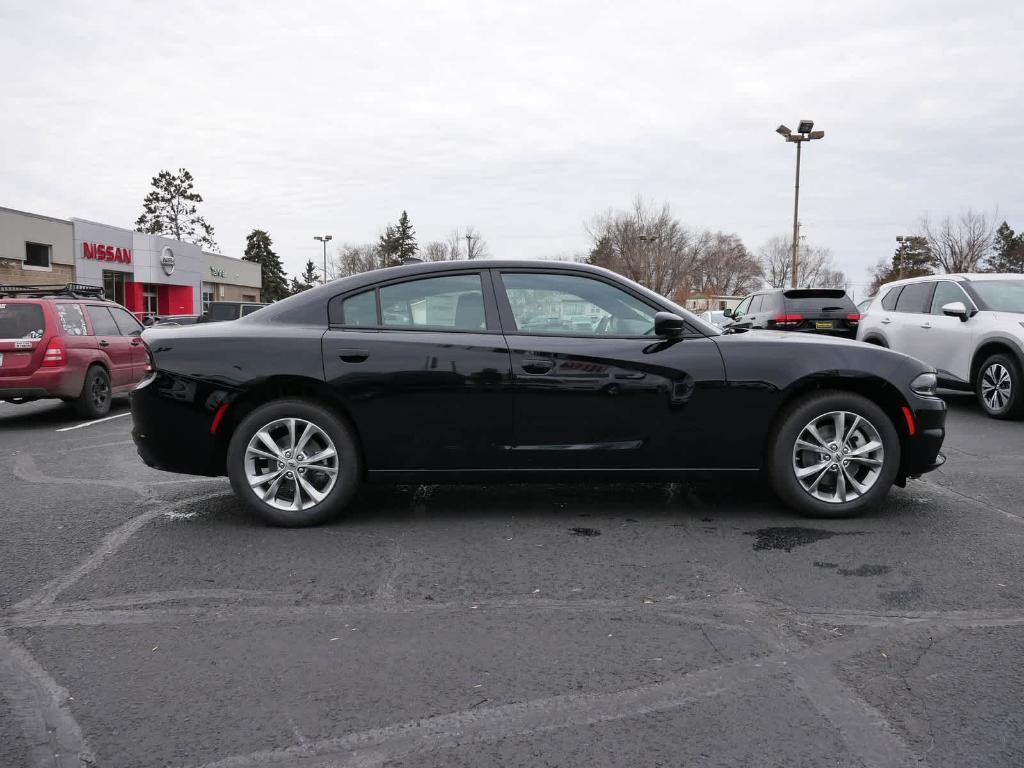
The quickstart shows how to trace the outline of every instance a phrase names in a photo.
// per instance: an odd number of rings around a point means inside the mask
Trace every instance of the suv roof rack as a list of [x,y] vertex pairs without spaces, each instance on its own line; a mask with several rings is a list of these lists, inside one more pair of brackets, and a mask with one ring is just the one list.
[[36,298],[59,297],[105,299],[103,287],[74,283],[67,283],[62,285],[0,285],[0,298]]

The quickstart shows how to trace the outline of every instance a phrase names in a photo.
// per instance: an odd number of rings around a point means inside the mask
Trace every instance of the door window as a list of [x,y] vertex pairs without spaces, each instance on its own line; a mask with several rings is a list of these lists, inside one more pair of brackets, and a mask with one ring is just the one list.
[[130,313],[123,309],[111,307],[109,310],[113,316],[121,336],[127,336],[138,335],[143,330],[143,326]]
[[749,312],[751,314],[755,314],[761,311],[762,306],[764,298],[764,295],[753,295],[750,305]]
[[942,307],[947,304],[954,302],[962,302],[965,308],[970,309],[974,306],[961,288],[957,284],[950,281],[939,281],[936,286],[931,305],[931,314],[939,315],[943,315]]
[[520,333],[580,336],[608,336],[627,337],[649,335],[653,333],[656,310],[622,290],[602,281],[586,277],[570,275],[525,273],[503,273],[502,278],[517,329]]
[[421,279],[386,286],[379,289],[381,313],[381,322],[384,327],[401,328],[433,327],[452,330],[475,331],[486,330],[486,324],[480,274],[470,274]]
[[751,296],[744,299],[737,307],[734,312],[733,318],[738,318],[746,314],[750,306],[753,297]]
[[917,283],[912,283],[905,286],[900,294],[895,307],[897,312],[910,313],[926,313],[928,309],[928,302],[934,285],[932,281]]
[[93,328],[93,334],[96,336],[117,336],[121,335],[119,330],[113,318],[108,310],[105,306],[93,305],[87,305],[86,310]]

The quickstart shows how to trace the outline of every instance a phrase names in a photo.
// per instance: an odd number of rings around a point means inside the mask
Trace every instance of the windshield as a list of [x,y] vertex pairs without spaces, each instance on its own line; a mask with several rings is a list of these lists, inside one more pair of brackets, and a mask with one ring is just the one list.
[[1024,278],[1017,280],[972,280],[970,285],[981,300],[986,309],[993,311],[1019,313],[1024,313]]

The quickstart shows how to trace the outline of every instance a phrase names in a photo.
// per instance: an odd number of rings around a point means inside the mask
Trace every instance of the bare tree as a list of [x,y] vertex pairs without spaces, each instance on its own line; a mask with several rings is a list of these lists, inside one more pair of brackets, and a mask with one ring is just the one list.
[[442,241],[431,241],[421,247],[419,255],[425,262],[435,262],[451,260],[449,247],[447,243]]
[[471,260],[485,258],[489,257],[489,250],[486,242],[480,233],[471,225],[466,227],[464,238],[467,243],[467,258]]
[[763,270],[761,263],[746,248],[738,236],[717,232],[710,236],[706,247],[697,262],[690,280],[690,288],[706,296],[715,295],[744,295],[761,286]]
[[346,243],[338,247],[336,256],[328,262],[328,280],[345,277],[385,267],[385,258],[379,247],[374,244],[352,244]]
[[[836,268],[831,250],[827,248],[815,246],[802,246],[798,253],[798,279],[801,287],[812,288],[844,288],[847,281],[845,274]],[[771,287],[782,288],[789,286],[792,266],[792,240],[785,236],[775,236],[762,245],[758,253],[763,266],[765,279]]]
[[694,266],[708,244],[711,236],[707,233],[695,234],[681,224],[672,214],[668,203],[656,208],[637,196],[629,210],[621,211],[611,210],[594,218],[586,227],[593,243],[588,259],[591,264],[607,267],[665,296],[672,295],[679,287],[685,287]]
[[931,254],[942,270],[948,273],[969,272],[978,271],[980,263],[993,249],[995,238],[997,216],[990,217],[983,213],[969,209],[955,218],[948,216],[935,225],[927,215],[923,216],[920,224],[921,236],[925,238]]

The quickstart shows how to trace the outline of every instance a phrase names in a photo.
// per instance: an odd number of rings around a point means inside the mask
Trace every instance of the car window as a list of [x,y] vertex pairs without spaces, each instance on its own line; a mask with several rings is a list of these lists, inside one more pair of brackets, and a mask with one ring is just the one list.
[[134,332],[136,335],[143,330],[143,326],[139,323],[135,317],[125,310],[117,307],[108,307],[113,316],[121,336],[131,336]]
[[81,305],[76,303],[61,303],[54,304],[54,308],[64,331],[67,335],[82,336],[87,335],[87,331],[84,314]]
[[239,315],[239,306],[234,304],[226,303],[212,303],[208,311],[207,316],[208,321],[228,321],[238,319]]
[[928,282],[912,283],[904,286],[896,303],[896,311],[904,313],[927,313],[927,305],[934,283],[928,280]]
[[1011,279],[1007,280],[973,280],[971,286],[989,310],[1003,312],[1024,313],[1024,279]]
[[753,295],[744,299],[737,307],[734,311],[734,317],[738,317],[742,315],[746,314],[751,302]]
[[624,291],[605,282],[587,277],[571,275],[531,273],[503,273],[502,279],[517,328],[521,333],[596,336],[639,336],[653,334],[655,309]]
[[881,302],[882,308],[887,311],[894,311],[897,301],[902,290],[903,286],[898,286],[889,290]]
[[486,324],[481,279],[479,274],[436,277],[414,280],[382,287],[379,291],[382,326],[392,328],[413,327],[434,327],[456,330],[475,331],[486,330]]
[[96,336],[117,336],[121,335],[119,330],[113,318],[108,310],[105,306],[92,305],[88,305],[86,309],[93,328],[93,334]]
[[759,294],[752,297],[749,310],[749,314],[754,314],[760,312],[765,298],[763,294]]
[[5,303],[0,300],[0,339],[39,339],[44,335],[45,325],[44,315],[42,309],[38,304],[26,303]]
[[332,325],[341,325],[353,327],[374,327],[378,326],[376,296],[375,291],[372,289],[340,300],[332,300],[329,306],[329,320]]
[[930,314],[943,315],[942,307],[947,304],[954,302],[962,302],[966,308],[971,309],[973,305],[960,286],[953,282],[944,280],[937,283],[931,304]]
[[247,316],[263,308],[263,305],[244,305],[241,310],[241,316]]

